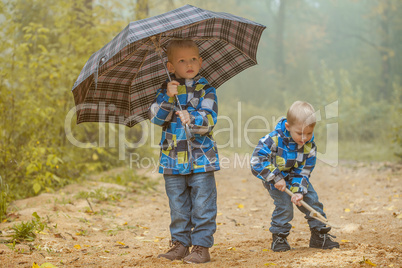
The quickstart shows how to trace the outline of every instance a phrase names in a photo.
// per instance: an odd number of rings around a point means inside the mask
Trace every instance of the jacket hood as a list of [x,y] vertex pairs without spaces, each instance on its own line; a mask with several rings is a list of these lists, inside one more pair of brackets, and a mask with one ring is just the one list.
[[[289,131],[286,129],[285,124],[287,121],[288,120],[284,117],[280,119],[280,120],[276,126],[275,129],[281,137],[283,140],[284,144],[286,144],[286,146],[289,146],[289,142],[294,142],[294,141],[291,136]],[[312,137],[308,142],[313,142],[314,140],[314,133]]]

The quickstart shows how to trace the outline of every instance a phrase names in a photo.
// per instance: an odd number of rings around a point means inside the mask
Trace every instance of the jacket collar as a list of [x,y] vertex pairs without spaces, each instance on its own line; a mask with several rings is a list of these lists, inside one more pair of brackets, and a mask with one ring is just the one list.
[[[176,78],[175,74],[170,74],[171,79],[176,81],[180,83],[180,85],[185,85],[186,83],[185,84],[185,79],[183,78]],[[197,74],[192,80],[194,81],[193,86],[196,82],[197,84],[201,78],[200,74]]]

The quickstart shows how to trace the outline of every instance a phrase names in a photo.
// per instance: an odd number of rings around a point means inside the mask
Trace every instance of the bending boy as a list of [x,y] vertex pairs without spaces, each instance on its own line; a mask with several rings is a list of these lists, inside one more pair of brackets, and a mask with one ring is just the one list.
[[[287,117],[280,120],[274,131],[261,138],[253,153],[251,160],[251,168],[254,175],[263,180],[263,184],[274,201],[275,208],[272,215],[270,231],[273,239],[271,247],[274,252],[291,250],[287,237],[292,226],[289,222],[293,219],[293,203],[296,204],[298,209],[305,215],[311,231],[310,247],[326,249],[339,248],[339,243],[332,241],[329,232],[331,228],[310,216],[310,212],[302,206],[300,201],[303,200],[312,207],[319,213],[325,217],[323,209],[323,204],[319,202],[317,194],[309,180],[311,172],[315,168],[317,148],[314,141],[314,137],[313,133],[316,121],[314,108],[308,102],[297,101],[292,104],[287,113]],[[292,198],[285,192],[286,187],[290,189],[294,194]]]

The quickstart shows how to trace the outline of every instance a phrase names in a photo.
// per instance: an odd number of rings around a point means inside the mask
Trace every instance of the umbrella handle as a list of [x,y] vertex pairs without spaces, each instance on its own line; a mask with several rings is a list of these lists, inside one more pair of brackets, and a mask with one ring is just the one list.
[[[171,82],[172,80],[168,70],[164,62],[163,63],[163,58],[161,53],[161,49],[156,49],[160,58],[160,59],[168,77],[169,81]],[[189,124],[185,124],[185,130],[187,139],[191,141],[194,141],[195,139],[194,135],[192,134],[188,125]],[[182,107],[180,103],[177,95],[175,95],[176,101],[179,107],[180,111],[183,111]]]
[[[194,141],[195,140],[195,136],[191,133],[190,128],[187,123],[186,125],[185,123],[185,130],[187,138],[191,141]],[[177,104],[178,104],[180,110],[183,111],[183,110],[181,106],[177,95],[175,95]]]

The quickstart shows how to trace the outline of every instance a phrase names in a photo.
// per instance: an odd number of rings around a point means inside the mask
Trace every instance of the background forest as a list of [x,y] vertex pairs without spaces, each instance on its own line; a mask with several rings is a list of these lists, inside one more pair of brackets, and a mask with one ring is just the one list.
[[[73,181],[84,179],[88,174],[128,165],[127,160],[119,160],[118,127],[101,124],[75,124],[74,117],[70,125],[65,123],[68,114],[75,105],[71,89],[85,63],[92,54],[106,44],[131,21],[163,13],[186,4],[215,11],[232,13],[266,25],[259,47],[258,65],[243,72],[219,88],[218,93],[221,120],[215,131],[218,144],[225,145],[220,151],[230,155],[234,152],[251,153],[259,138],[273,129],[276,120],[286,114],[287,107],[297,99],[309,101],[322,113],[315,135],[320,149],[323,155],[330,141],[336,142],[337,158],[341,160],[374,161],[400,161],[402,140],[401,100],[402,90],[402,2],[397,0],[247,0],[205,0],[201,1],[163,0],[58,0],[0,0],[0,7],[0,159],[0,203],[52,191]],[[127,148],[126,154],[135,152],[144,156],[156,156],[158,135],[139,148]],[[138,125],[131,129],[126,128],[124,134],[128,141],[135,142],[144,137],[144,126]],[[97,147],[84,149],[74,146],[68,139],[69,135],[82,142],[98,142]],[[243,130],[245,125],[257,131],[248,135],[249,143],[244,139]],[[328,134],[328,124],[336,125],[336,133]],[[108,143],[99,143],[100,132],[107,137]],[[258,118],[250,122],[251,117]],[[232,126],[234,131],[227,131]]]

